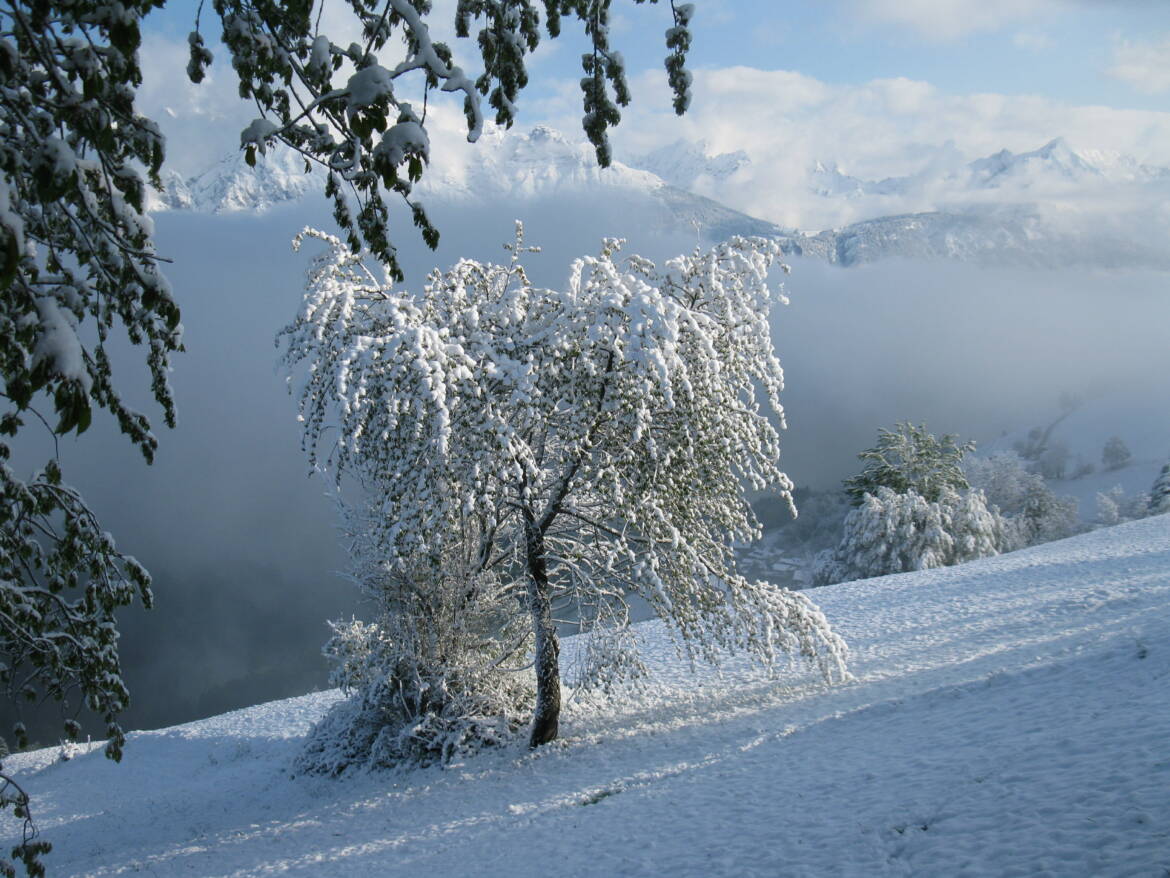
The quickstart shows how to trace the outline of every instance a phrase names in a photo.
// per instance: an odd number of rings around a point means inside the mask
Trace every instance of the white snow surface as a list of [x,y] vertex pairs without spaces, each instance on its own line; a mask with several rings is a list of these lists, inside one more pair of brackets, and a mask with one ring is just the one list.
[[638,629],[654,670],[648,689],[604,702],[571,701],[560,741],[531,754],[519,742],[448,767],[328,779],[290,776],[289,766],[308,727],[340,696],[331,691],[264,705],[168,729],[132,734],[121,766],[104,759],[96,746],[64,763],[53,748],[6,759],[31,791],[40,828],[55,845],[48,864],[55,875],[479,875],[862,876],[1164,876],[1170,868],[1170,686],[1170,514],[958,567],[842,584],[811,593],[852,647],[854,682],[827,689],[807,671],[788,668],[772,679],[740,662],[692,674],[652,622]]

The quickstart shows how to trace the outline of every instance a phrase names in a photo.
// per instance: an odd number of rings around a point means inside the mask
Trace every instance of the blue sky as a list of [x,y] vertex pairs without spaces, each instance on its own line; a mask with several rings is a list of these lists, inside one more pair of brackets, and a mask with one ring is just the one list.
[[[1038,94],[1063,101],[1152,110],[1170,109],[1170,86],[1151,93],[1109,74],[1125,45],[1160,48],[1164,76],[1170,73],[1170,2],[1159,0],[881,0],[695,0],[693,67],[718,68],[736,65],[796,71],[828,83],[857,84],[880,78],[902,77],[925,81],[950,93],[991,92],[1013,95]],[[666,4],[636,4],[619,0],[614,3],[616,42],[635,71],[661,68],[661,35],[670,17]],[[173,2],[149,19],[147,30],[181,40],[192,27],[197,3]],[[573,77],[576,53],[565,39],[549,71],[560,77]],[[218,27],[210,7],[204,13],[204,31],[211,37]],[[438,0],[435,15],[446,18],[451,1]]]

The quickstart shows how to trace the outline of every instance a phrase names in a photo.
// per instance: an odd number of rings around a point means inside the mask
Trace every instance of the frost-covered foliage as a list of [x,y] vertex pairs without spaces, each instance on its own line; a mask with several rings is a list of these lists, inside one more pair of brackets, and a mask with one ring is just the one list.
[[1071,536],[1081,531],[1078,516],[1078,505],[1075,498],[1058,496],[1050,489],[1041,475],[1030,471],[1021,457],[1012,451],[985,457],[968,456],[963,463],[964,471],[972,487],[983,491],[989,507],[999,512],[1004,518],[1003,540],[999,548],[1002,553]]
[[1116,485],[1107,492],[1097,492],[1096,497],[1097,510],[1096,524],[1100,526],[1110,526],[1145,517],[1150,513],[1150,495],[1143,492],[1128,495],[1121,485]]
[[780,249],[763,239],[737,239],[669,261],[662,269],[635,255],[619,260],[620,242],[607,239],[599,256],[576,260],[565,290],[538,289],[530,284],[519,259],[525,251],[519,229],[505,266],[462,260],[445,273],[433,272],[422,292],[397,292],[378,281],[338,239],[314,231],[329,249],[312,263],[303,310],[281,335],[299,398],[307,448],[314,463],[354,477],[372,503],[367,518],[379,560],[407,583],[422,559],[464,558],[458,579],[470,585],[487,576],[508,612],[520,607],[530,616],[537,694],[530,742],[534,747],[555,738],[560,707],[559,649],[553,615],[553,601],[568,601],[586,618],[624,620],[627,595],[637,593],[665,620],[689,654],[715,659],[723,648],[745,648],[769,663],[782,650],[815,660],[827,676],[843,675],[845,647],[807,597],[738,575],[732,546],[758,538],[760,527],[744,497],[745,488],[788,496],[792,485],[777,465],[780,438],[765,412],[781,415],[782,373],[770,340],[768,313],[777,297],[766,280]]
[[[387,195],[405,199],[426,242],[434,247],[439,235],[411,193],[430,158],[425,109],[437,90],[461,96],[471,142],[477,139],[484,123],[480,97],[485,95],[498,123],[509,128],[516,117],[519,92],[530,82],[525,60],[541,41],[541,14],[533,0],[459,0],[454,17],[458,37],[476,36],[483,72],[475,77],[458,66],[450,46],[432,39],[427,21],[432,9],[429,0],[384,0],[349,3],[350,25],[360,26],[361,43],[320,31],[322,0],[276,3],[259,0],[213,0],[223,24],[222,36],[240,80],[240,96],[253,99],[263,115],[241,132],[241,144],[249,161],[277,139],[294,148],[326,174],[326,194],[333,199],[335,217],[356,253],[364,244],[389,270],[391,276],[401,279],[395,249],[389,238]],[[623,55],[610,44],[611,0],[543,0],[544,31],[557,38],[566,15],[580,20],[590,47],[582,57],[583,128],[595,148],[599,163],[607,167],[612,159],[607,131],[621,120],[619,108],[630,102]],[[689,105],[691,76],[685,67],[694,5],[670,2],[666,65],[676,112],[683,113]],[[198,83],[211,60],[197,25],[191,37],[190,77]]]
[[365,517],[373,507],[344,509],[353,566],[350,574],[378,611],[372,624],[354,620],[331,623],[333,634],[324,651],[335,667],[330,681],[350,697],[336,706],[313,730],[297,767],[303,771],[336,775],[353,767],[376,768],[449,761],[481,747],[506,741],[528,719],[533,687],[531,673],[517,673],[531,640],[529,627],[517,612],[517,596],[504,592],[501,577],[469,569],[471,559],[451,554],[427,557],[414,566],[388,564],[379,554],[378,530]]
[[937,501],[944,490],[961,491],[969,487],[961,466],[963,456],[975,448],[973,441],[960,445],[954,435],[945,435],[940,439],[927,432],[925,425],[898,423],[893,430],[879,429],[878,445],[861,452],[857,457],[866,463],[863,472],[844,481],[845,490],[858,506],[867,494],[876,494],[878,488],[885,487],[898,494],[913,492],[931,502]]
[[1119,469],[1128,463],[1132,455],[1124,440],[1117,436],[1112,436],[1105,442],[1102,453],[1102,463],[1105,470],[1109,471]]
[[997,554],[1002,540],[1003,520],[995,511],[989,509],[982,493],[976,489],[960,494],[948,487],[942,488],[936,501],[930,501],[913,490],[900,494],[882,485],[874,494],[865,494],[860,504],[845,519],[844,534],[837,549],[821,553],[814,572],[814,581],[818,585],[952,565]]
[[[142,212],[147,184],[158,184],[164,141],[155,123],[136,114],[133,102],[141,74],[137,56],[140,19],[158,3],[142,0],[113,3],[75,2],[9,3],[0,8],[0,365],[4,404],[0,413],[0,553],[0,683],[9,694],[32,701],[48,698],[64,701],[71,717],[85,704],[106,721],[107,756],[120,758],[124,737],[116,718],[129,702],[119,665],[114,610],[138,597],[150,605],[149,576],[133,559],[121,555],[76,491],[64,484],[55,455],[34,474],[12,458],[12,440],[28,423],[46,428],[53,438],[88,429],[95,409],[105,409],[149,462],[157,445],[147,418],[126,405],[116,387],[106,344],[111,334],[125,334],[144,351],[155,398],[171,426],[175,411],[168,381],[171,354],[180,348],[179,312],[159,268],[150,221]],[[75,737],[81,729],[72,717],[65,723],[65,735]],[[41,848],[16,849],[18,859]]]
[[1170,511],[1170,463],[1163,466],[1150,491],[1148,509],[1148,514],[1153,515],[1163,514]]

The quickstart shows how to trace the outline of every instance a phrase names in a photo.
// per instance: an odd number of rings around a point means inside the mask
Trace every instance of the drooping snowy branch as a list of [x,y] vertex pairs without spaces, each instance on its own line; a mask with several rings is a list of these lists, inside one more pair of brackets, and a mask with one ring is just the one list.
[[[428,23],[430,3],[423,0],[386,0],[349,3],[362,42],[351,42],[319,32],[320,2],[276,4],[262,0],[213,0],[223,24],[222,38],[240,81],[240,96],[254,100],[262,115],[243,131],[240,142],[250,162],[276,139],[302,152],[308,169],[316,163],[326,175],[326,194],[334,200],[334,215],[353,250],[369,249],[398,280],[402,276],[388,232],[388,195],[404,198],[426,242],[434,247],[439,235],[411,193],[430,159],[425,110],[432,91],[461,95],[470,141],[478,139],[484,119],[481,97],[486,96],[498,124],[509,128],[517,117],[519,94],[530,82],[525,60],[541,40],[540,14],[533,0],[458,0],[455,19],[457,37],[470,38],[475,27],[481,74],[474,78],[456,64],[451,47],[432,39]],[[592,47],[582,58],[583,127],[604,167],[612,161],[607,131],[621,120],[618,108],[630,102],[623,57],[610,43],[610,0],[543,0],[547,36],[558,37],[564,15],[579,19]],[[690,75],[685,68],[694,4],[672,4],[672,24],[666,33],[666,65],[677,112],[683,113],[690,101]],[[191,60],[188,69],[192,81],[201,81],[212,59],[197,31],[190,36]]]
[[[710,250],[670,260],[662,269],[636,255],[619,260],[621,242],[607,239],[599,255],[575,261],[565,290],[532,287],[520,262],[524,244],[520,230],[505,266],[463,260],[445,273],[433,272],[421,293],[396,291],[378,283],[339,239],[309,231],[329,248],[312,263],[303,309],[281,336],[304,423],[306,448],[317,465],[360,480],[377,511],[368,516],[388,564],[405,567],[449,551],[474,524],[478,545],[460,548],[478,567],[518,578],[541,607],[556,594],[621,618],[627,594],[639,593],[673,629],[689,652],[715,659],[722,648],[746,648],[766,662],[783,650],[816,659],[828,677],[843,674],[844,648],[807,597],[743,578],[736,572],[732,544],[758,538],[761,529],[744,497],[745,487],[790,498],[791,483],[778,466],[779,436],[767,413],[780,419],[783,374],[771,344],[767,317],[772,303],[784,299],[769,288],[767,273],[780,254],[776,244],[760,239],[733,239]],[[543,610],[535,605],[539,682]],[[555,633],[546,658],[555,664]]]
[[[124,333],[143,350],[154,396],[168,425],[174,424],[174,403],[169,383],[170,355],[182,348],[179,314],[152,243],[153,227],[143,208],[146,185],[158,184],[164,143],[156,124],[135,113],[135,90],[142,78],[138,57],[140,19],[158,4],[146,0],[112,4],[84,2],[8,3],[0,7],[0,364],[4,408],[0,415],[0,670],[0,688],[20,700],[58,699],[74,714],[84,705],[104,719],[108,756],[119,759],[125,738],[116,719],[130,701],[120,674],[114,611],[138,598],[150,606],[149,574],[132,558],[122,555],[77,492],[64,483],[56,457],[27,478],[11,458],[11,440],[30,422],[56,436],[88,429],[95,411],[105,409],[149,462],[158,445],[146,416],[127,407],[117,387],[106,344],[112,333]],[[65,734],[74,738],[81,729],[72,717],[65,722]]]

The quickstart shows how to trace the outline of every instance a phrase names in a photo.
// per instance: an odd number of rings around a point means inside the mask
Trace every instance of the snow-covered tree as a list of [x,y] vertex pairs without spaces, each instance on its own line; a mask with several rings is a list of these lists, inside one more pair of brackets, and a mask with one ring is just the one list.
[[[806,597],[737,574],[732,546],[759,537],[760,528],[745,498],[745,488],[790,496],[791,483],[778,468],[779,436],[766,411],[781,417],[782,373],[769,339],[768,312],[776,297],[766,278],[780,251],[773,241],[738,239],[670,261],[661,269],[637,255],[619,260],[620,241],[606,240],[599,256],[575,261],[565,290],[534,288],[521,265],[522,235],[520,227],[505,266],[462,260],[445,273],[434,272],[421,292],[396,292],[373,275],[338,239],[313,231],[329,248],[312,263],[303,310],[282,335],[300,403],[307,448],[314,463],[360,483],[379,560],[403,587],[426,587],[411,573],[426,561],[463,584],[471,600],[488,588],[511,610],[527,614],[533,640],[508,646],[516,660],[532,649],[537,694],[529,744],[545,744],[557,735],[561,690],[554,601],[569,601],[587,615],[622,620],[628,594],[643,596],[691,655],[715,659],[723,648],[745,648],[768,663],[782,650],[813,658],[827,676],[843,674],[844,645]],[[445,558],[461,558],[454,573]]]
[[971,455],[964,459],[963,468],[971,486],[983,492],[988,506],[1004,517],[1003,540],[999,547],[1001,552],[1013,551],[1033,545],[1071,536],[1081,529],[1078,518],[1078,505],[1075,498],[1057,496],[1048,486],[1041,475],[1028,470],[1023,459],[1015,452],[1003,452],[985,458]]
[[898,423],[893,430],[880,429],[877,445],[862,452],[857,456],[866,463],[863,472],[844,481],[845,490],[858,506],[867,494],[874,495],[878,488],[885,487],[898,494],[913,492],[931,502],[937,501],[944,490],[961,491],[969,487],[961,466],[964,455],[974,449],[974,442],[959,444],[955,435],[945,435],[940,439],[927,432],[925,425]]
[[1162,468],[1150,491],[1148,511],[1151,516],[1170,512],[1170,464],[1166,464]]
[[989,508],[981,492],[973,490],[960,494],[949,487],[942,488],[934,502],[912,490],[900,493],[881,485],[874,493],[865,493],[861,503],[846,516],[843,538],[835,549],[825,551],[818,557],[813,579],[818,585],[952,565],[997,554],[1003,531],[1003,519]]
[[1146,517],[1149,513],[1150,497],[1146,492],[1127,493],[1121,485],[1116,485],[1107,492],[1098,492],[1096,496],[1097,508],[1096,523],[1101,526],[1109,526]]
[[1132,455],[1124,440],[1117,436],[1112,436],[1105,443],[1102,453],[1102,463],[1106,471],[1119,469],[1128,463]]
[[[53,438],[88,429],[96,409],[108,411],[149,462],[158,445],[147,417],[125,404],[106,349],[110,335],[125,333],[143,352],[165,423],[174,424],[174,403],[168,381],[171,354],[181,349],[179,311],[161,270],[144,204],[147,186],[159,186],[165,143],[157,125],[136,110],[142,20],[165,1],[15,0],[0,7],[0,364],[5,406],[0,412],[0,436],[12,437],[28,423],[43,423]],[[460,95],[472,140],[481,129],[481,98],[486,95],[499,123],[511,125],[519,91],[529,82],[524,59],[540,41],[539,15],[529,0],[460,0],[456,13],[459,35],[476,34],[484,72],[473,80],[456,65],[451,48],[430,39],[427,0],[392,0],[349,4],[350,18],[340,27],[361,37],[332,40],[319,30],[324,0],[287,3],[214,0],[242,97],[255,101],[262,115],[240,134],[249,160],[277,139],[292,145],[325,175],[336,218],[354,247],[364,243],[397,273],[385,197],[403,197],[428,244],[438,235],[409,193],[428,159],[424,109],[439,91]],[[115,718],[129,702],[119,671],[113,610],[137,596],[150,605],[149,576],[132,558],[121,555],[76,491],[64,484],[56,458],[30,466],[13,461],[11,441],[0,442],[0,684],[27,698],[76,696],[106,720],[107,754],[118,759],[124,738]],[[610,161],[606,132],[629,99],[622,58],[609,42],[610,0],[546,0],[545,27],[556,37],[563,15],[582,21],[593,50],[583,58],[584,127],[604,165]],[[689,103],[690,5],[671,5],[666,36],[668,74],[678,113]],[[197,13],[187,73],[197,83],[213,59],[199,30]],[[35,841],[17,850],[35,864]],[[78,734],[71,719],[65,733]]]
[[[35,701],[48,697],[66,702],[69,716],[85,705],[105,721],[106,755],[118,759],[125,739],[116,719],[129,702],[119,665],[114,611],[137,597],[150,605],[149,576],[134,560],[121,554],[77,492],[64,483],[55,453],[56,437],[88,429],[95,409],[107,411],[148,461],[157,447],[147,417],[127,406],[118,390],[106,345],[111,334],[124,334],[141,347],[164,420],[173,424],[174,409],[168,377],[170,355],[180,348],[179,313],[159,266],[143,204],[147,183],[157,184],[164,143],[156,125],[134,112],[135,89],[143,77],[138,63],[139,21],[157,3],[134,0],[114,4],[82,2],[9,3],[0,8],[0,373],[3,383],[0,442],[0,684],[10,695]],[[14,458],[12,436],[45,426],[54,447],[30,463]],[[28,838],[13,854],[33,869],[42,847]],[[0,802],[27,812],[27,804],[0,794]],[[65,724],[65,735],[76,736],[81,729],[72,717]]]

